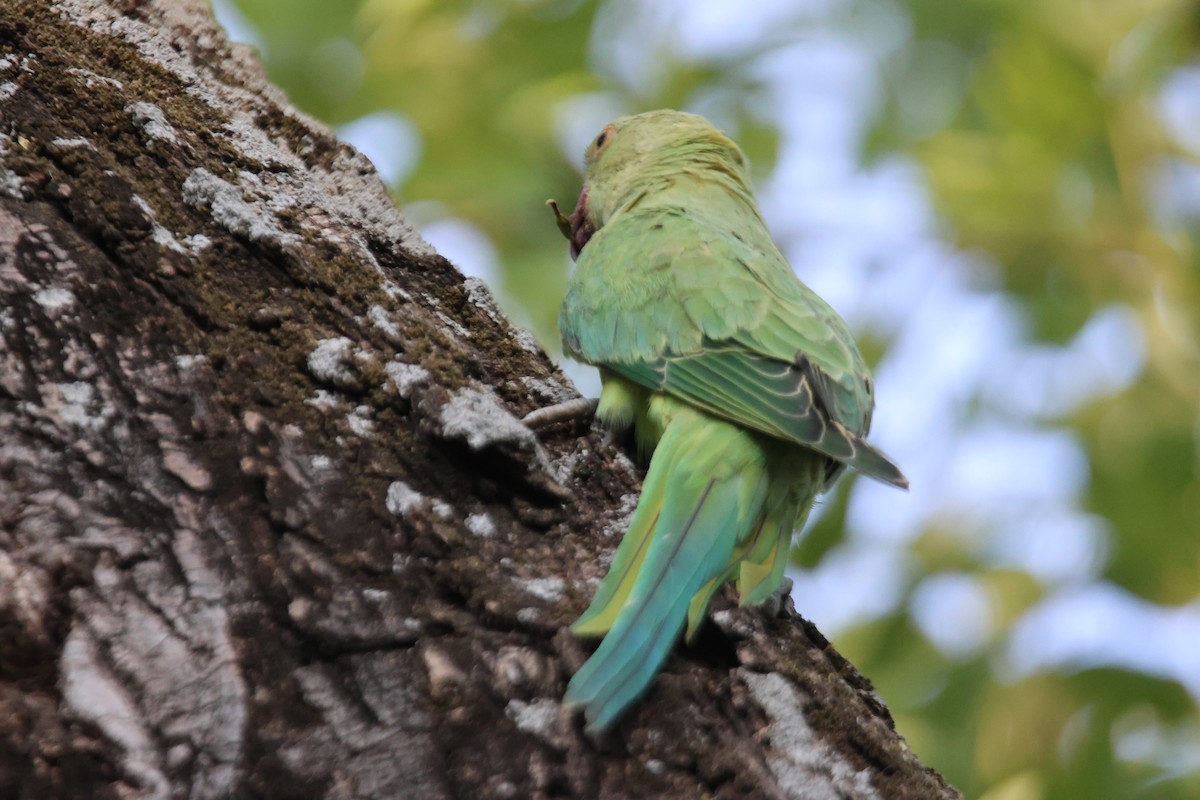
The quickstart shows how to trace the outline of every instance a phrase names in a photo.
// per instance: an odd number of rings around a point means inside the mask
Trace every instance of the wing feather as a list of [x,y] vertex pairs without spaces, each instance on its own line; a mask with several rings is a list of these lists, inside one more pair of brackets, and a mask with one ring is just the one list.
[[908,481],[884,455],[865,442],[873,404],[869,373],[842,318],[795,276],[763,229],[761,240],[721,230],[722,222],[659,206],[633,211],[614,219],[592,237],[582,253],[559,319],[566,349],[581,360],[604,367],[652,390],[665,392],[717,416],[774,437],[804,445],[888,483],[906,487]]

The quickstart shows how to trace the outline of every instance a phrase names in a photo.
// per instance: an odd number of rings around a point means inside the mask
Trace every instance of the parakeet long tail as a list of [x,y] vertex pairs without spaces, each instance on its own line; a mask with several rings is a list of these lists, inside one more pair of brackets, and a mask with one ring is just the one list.
[[[652,459],[638,509],[591,607],[574,626],[576,634],[607,634],[600,646],[570,682],[564,703],[584,707],[589,731],[604,731],[648,687],[689,617],[694,598],[699,596],[690,616],[701,619],[712,593],[710,584],[730,571],[740,544],[757,542],[756,532],[762,532],[768,487],[765,451],[755,435],[664,398],[663,402],[676,407]],[[758,543],[750,547],[757,552],[778,550]]]

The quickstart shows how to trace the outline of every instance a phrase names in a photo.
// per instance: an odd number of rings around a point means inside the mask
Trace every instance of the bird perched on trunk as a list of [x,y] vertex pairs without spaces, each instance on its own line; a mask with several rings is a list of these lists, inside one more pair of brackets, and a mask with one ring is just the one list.
[[902,489],[908,482],[895,465],[865,441],[874,404],[871,377],[843,319],[797,278],[767,231],[747,178],[747,160],[737,145],[700,116],[664,110],[623,117],[605,127],[586,149],[586,180],[574,212],[567,219],[551,204],[577,264],[560,312],[559,325],[566,354],[599,368],[603,386],[596,414],[610,428],[634,427],[639,444],[653,452],[638,505],[612,563],[589,608],[571,629],[577,634],[605,638],[570,682],[564,703],[584,707],[589,731],[604,732],[647,689],[686,623],[689,638],[697,632],[714,593],[727,581],[735,581],[743,606],[762,602],[780,586],[793,532],[802,525],[815,499],[847,466]]

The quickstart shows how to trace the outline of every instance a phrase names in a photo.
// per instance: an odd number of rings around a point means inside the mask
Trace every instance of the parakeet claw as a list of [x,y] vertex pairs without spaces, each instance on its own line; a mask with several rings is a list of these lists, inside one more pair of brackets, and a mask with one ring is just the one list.
[[536,430],[556,423],[581,419],[590,419],[595,413],[599,399],[577,398],[550,406],[542,407],[531,412],[522,419],[523,424],[530,429]]
[[769,596],[763,604],[769,615],[774,616],[779,614],[782,610],[786,600],[790,597],[794,584],[793,580],[789,577],[785,576],[780,584]]
[[576,259],[595,231],[594,225],[587,217],[588,197],[588,189],[586,185],[582,190],[575,209],[569,217],[563,215],[554,199],[547,200],[545,204],[552,209],[558,229],[570,243],[570,254],[572,259]]

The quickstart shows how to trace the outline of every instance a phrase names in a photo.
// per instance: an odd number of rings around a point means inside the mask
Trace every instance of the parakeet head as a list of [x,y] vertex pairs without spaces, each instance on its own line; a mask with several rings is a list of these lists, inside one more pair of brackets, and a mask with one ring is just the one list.
[[633,204],[647,192],[669,182],[683,171],[696,178],[711,177],[714,184],[750,195],[750,190],[745,173],[749,163],[739,147],[701,116],[672,110],[657,110],[619,118],[608,125],[593,139],[585,152],[585,182],[576,207],[568,219],[559,216],[560,227],[570,241],[572,257],[577,256],[593,233],[603,227],[615,213]]

